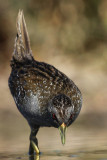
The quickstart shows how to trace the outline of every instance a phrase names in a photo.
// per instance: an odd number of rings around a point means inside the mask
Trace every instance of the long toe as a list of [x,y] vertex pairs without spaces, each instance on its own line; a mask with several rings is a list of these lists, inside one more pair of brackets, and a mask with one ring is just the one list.
[[31,141],[32,146],[33,148],[36,153],[36,155],[39,155],[40,153],[38,146],[36,145],[34,141]]

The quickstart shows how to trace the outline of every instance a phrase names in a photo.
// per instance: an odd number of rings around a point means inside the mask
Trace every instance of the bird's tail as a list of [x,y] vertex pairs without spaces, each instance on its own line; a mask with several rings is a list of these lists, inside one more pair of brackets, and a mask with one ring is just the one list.
[[19,10],[19,13],[18,14],[16,28],[17,26],[17,35],[15,41],[14,47],[14,51],[12,56],[12,60],[11,63],[14,64],[16,62],[24,62],[26,60],[32,60],[33,56],[32,57],[32,52],[30,46],[29,36],[28,34],[26,25],[23,13],[24,12]]

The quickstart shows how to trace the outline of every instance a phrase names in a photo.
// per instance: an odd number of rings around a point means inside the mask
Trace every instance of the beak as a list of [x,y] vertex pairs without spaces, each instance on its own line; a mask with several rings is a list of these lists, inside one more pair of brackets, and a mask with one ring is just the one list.
[[62,123],[62,124],[59,128],[61,139],[62,144],[64,145],[65,143],[65,136],[66,128],[67,128],[65,124],[66,123]]

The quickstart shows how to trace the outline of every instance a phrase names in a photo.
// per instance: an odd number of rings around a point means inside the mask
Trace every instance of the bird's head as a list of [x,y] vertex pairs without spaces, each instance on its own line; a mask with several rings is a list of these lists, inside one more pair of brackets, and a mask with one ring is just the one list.
[[67,96],[63,94],[59,94],[55,96],[54,97],[49,104],[48,110],[50,114],[51,120],[50,119],[52,126],[53,126],[57,128],[59,128],[60,133],[61,137],[62,144],[65,144],[65,133],[68,126],[75,120],[76,116],[74,109],[74,106],[72,100]]

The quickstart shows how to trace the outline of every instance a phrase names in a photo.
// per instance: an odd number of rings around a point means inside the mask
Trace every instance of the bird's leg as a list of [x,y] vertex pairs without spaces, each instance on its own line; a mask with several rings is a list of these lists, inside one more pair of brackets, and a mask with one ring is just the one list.
[[31,130],[30,139],[29,154],[29,155],[33,155],[35,150],[36,154],[39,154],[40,152],[38,146],[38,141],[36,137],[36,135],[39,129],[39,127],[35,128],[36,129],[32,128]]

